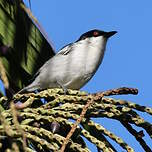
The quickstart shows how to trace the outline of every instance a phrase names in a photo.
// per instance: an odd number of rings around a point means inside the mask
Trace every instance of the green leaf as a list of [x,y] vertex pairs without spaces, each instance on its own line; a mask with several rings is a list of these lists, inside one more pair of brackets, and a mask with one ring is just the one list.
[[23,7],[23,3],[22,3],[18,0],[16,0],[13,4],[13,5],[9,3],[8,4],[6,0],[0,0],[0,58],[4,67],[9,84],[9,88],[6,89],[13,90],[13,92],[17,92],[18,91],[29,83],[29,81],[40,67],[50,58],[55,54],[53,49],[51,45],[43,35],[26,12],[21,5],[21,3]]

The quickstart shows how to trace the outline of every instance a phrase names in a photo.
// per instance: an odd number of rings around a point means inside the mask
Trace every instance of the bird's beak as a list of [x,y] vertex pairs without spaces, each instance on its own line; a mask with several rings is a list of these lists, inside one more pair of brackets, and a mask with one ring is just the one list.
[[109,38],[118,32],[116,31],[112,31],[110,32],[106,32],[105,37],[107,38]]

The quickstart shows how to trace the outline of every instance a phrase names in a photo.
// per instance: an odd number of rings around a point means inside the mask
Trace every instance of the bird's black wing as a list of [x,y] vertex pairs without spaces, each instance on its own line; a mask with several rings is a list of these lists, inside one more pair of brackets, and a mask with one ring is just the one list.
[[67,45],[62,48],[61,49],[56,55],[60,55],[58,54],[62,55],[66,55],[73,50],[73,44],[75,43],[71,43]]
[[[57,55],[66,55],[73,50],[73,44],[75,43],[71,43],[67,45],[62,48],[54,57]],[[38,78],[38,76],[41,72],[43,68],[44,70],[44,66],[48,65],[49,61],[50,60],[46,61],[46,62],[34,75],[32,79],[31,78],[29,82],[33,82],[36,78],[37,76]]]

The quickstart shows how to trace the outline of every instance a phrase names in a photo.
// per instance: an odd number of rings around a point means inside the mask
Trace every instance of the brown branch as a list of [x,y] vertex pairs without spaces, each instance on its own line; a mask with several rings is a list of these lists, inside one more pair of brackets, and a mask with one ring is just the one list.
[[102,99],[102,96],[106,96],[117,95],[121,95],[130,94],[137,95],[138,93],[138,89],[134,88],[121,87],[121,88],[114,89],[108,90],[104,92],[92,94],[99,97],[100,99],[100,95]]
[[64,141],[62,146],[60,150],[62,152],[64,152],[65,149],[67,144],[68,144],[69,141],[71,137],[75,131],[77,127],[81,121],[84,117],[84,115],[85,115],[88,108],[94,101],[93,99],[90,99],[87,103],[82,110],[82,111],[79,118],[78,118],[76,122],[72,127],[70,131],[66,137],[66,139]]
[[84,117],[84,115],[85,115],[87,111],[90,106],[91,105],[97,100],[103,99],[101,98],[104,96],[116,95],[129,94],[137,94],[138,92],[138,90],[136,89],[123,87],[123,88],[114,89],[105,91],[106,92],[98,93],[94,94],[90,96],[90,100],[87,103],[83,108],[79,118],[78,118],[76,122],[72,127],[70,131],[67,135],[60,150],[60,152],[64,152],[65,149],[71,137],[75,131],[77,127],[80,123]]
[[8,89],[9,87],[9,82],[7,77],[5,68],[0,58],[0,76],[3,82],[5,88]]
[[15,106],[13,102],[11,102],[10,106],[12,113],[13,121],[15,126],[19,133],[21,133],[23,141],[23,148],[25,152],[26,150],[26,146],[27,148],[26,141],[26,136],[18,121],[18,113],[16,109],[15,110]]

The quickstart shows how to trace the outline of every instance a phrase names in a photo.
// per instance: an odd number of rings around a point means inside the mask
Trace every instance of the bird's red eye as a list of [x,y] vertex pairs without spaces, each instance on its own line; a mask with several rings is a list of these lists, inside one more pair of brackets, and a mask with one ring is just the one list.
[[93,34],[94,36],[98,36],[99,34],[96,30]]

